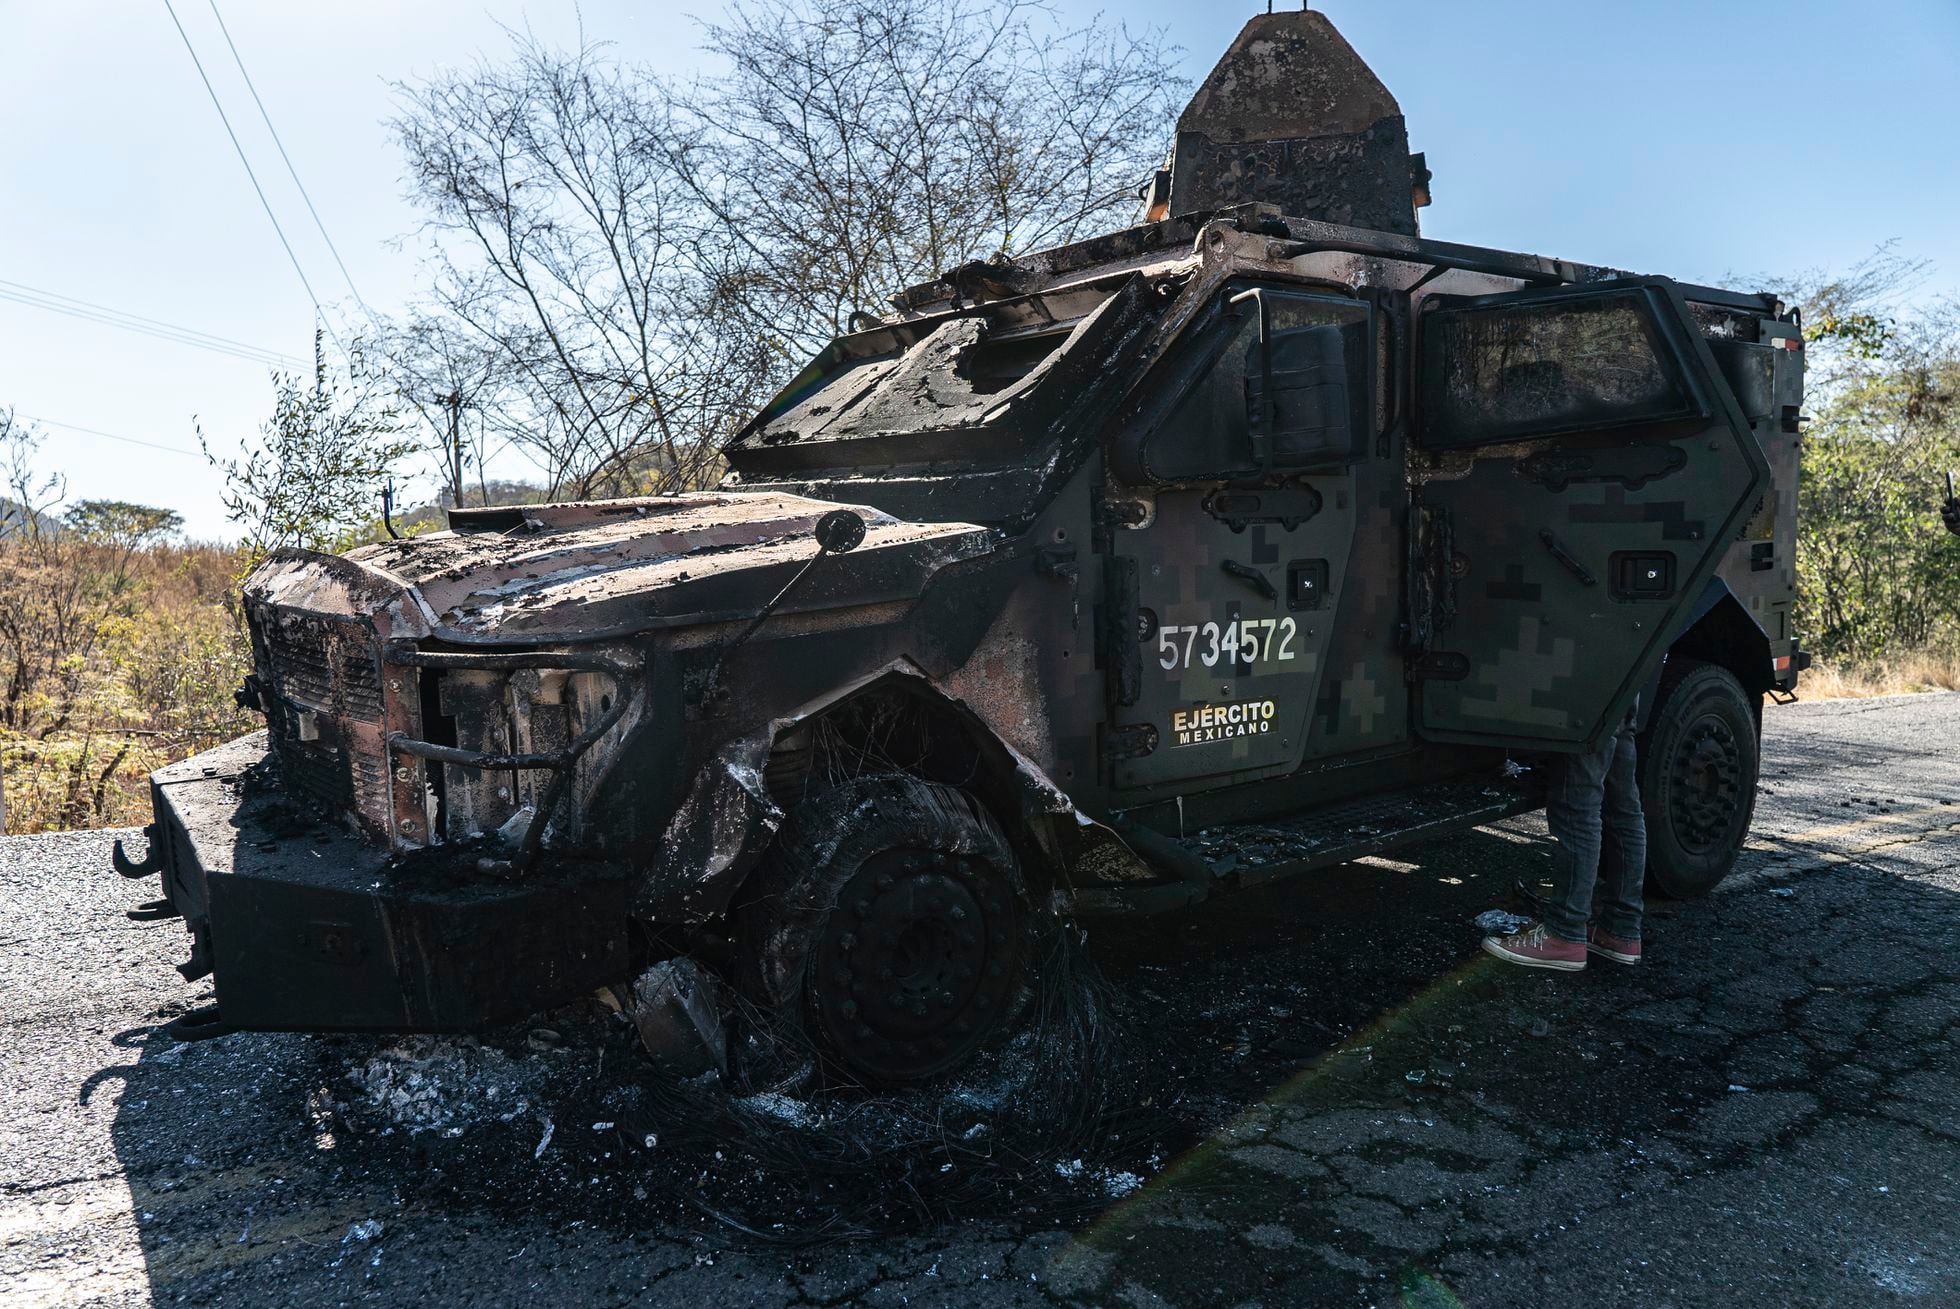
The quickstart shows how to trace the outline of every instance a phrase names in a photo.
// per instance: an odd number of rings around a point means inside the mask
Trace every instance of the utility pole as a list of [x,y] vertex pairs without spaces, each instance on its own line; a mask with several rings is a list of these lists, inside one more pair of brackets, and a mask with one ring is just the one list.
[[459,508],[463,507],[463,454],[460,427],[460,412],[462,405],[462,397],[459,390],[453,390],[439,400],[449,409],[449,436],[448,440],[452,482],[452,498],[454,507]]

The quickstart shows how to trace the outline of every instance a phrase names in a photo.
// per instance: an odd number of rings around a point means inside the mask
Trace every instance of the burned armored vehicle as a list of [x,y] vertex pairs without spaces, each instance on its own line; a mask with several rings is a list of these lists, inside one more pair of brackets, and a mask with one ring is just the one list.
[[219,1027],[457,1031],[524,1017],[666,960],[689,957],[810,1038],[842,1076],[893,1083],[956,1066],[1009,1023],[1042,922],[1171,910],[1540,806],[1532,761],[1595,742],[1646,691],[1643,763],[1655,885],[1677,896],[1706,892],[1729,870],[1751,822],[1762,698],[1790,692],[1805,661],[1790,623],[1802,345],[1795,315],[1771,297],[1420,237],[1429,176],[1391,96],[1318,13],[1256,17],[1190,103],[1139,225],[1075,245],[957,269],[902,294],[878,323],[834,340],[728,447],[720,489],[649,499],[456,510],[446,531],[330,555],[281,551],[246,587],[257,671],[244,692],[267,730],[156,773],[150,852],[123,871],[157,873],[194,942],[187,976],[214,971]]

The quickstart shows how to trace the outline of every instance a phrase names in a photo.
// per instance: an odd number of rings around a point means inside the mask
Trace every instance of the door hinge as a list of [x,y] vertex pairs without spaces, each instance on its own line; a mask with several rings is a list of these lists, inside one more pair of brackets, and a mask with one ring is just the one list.
[[1035,563],[1037,571],[1042,575],[1069,580],[1075,579],[1078,573],[1078,552],[1074,546],[1044,545],[1037,549]]
[[1109,702],[1116,707],[1135,705],[1140,695],[1142,674],[1139,632],[1139,569],[1136,559],[1111,554],[1104,561],[1104,595],[1099,610],[1098,637],[1099,651],[1105,673]]
[[1470,662],[1467,656],[1457,652],[1437,651],[1424,654],[1408,664],[1410,679],[1422,680],[1460,681],[1467,677],[1470,671]]
[[1158,732],[1154,725],[1146,723],[1110,727],[1105,730],[1103,741],[1103,752],[1105,759],[1113,762],[1146,756],[1153,752],[1158,742]]

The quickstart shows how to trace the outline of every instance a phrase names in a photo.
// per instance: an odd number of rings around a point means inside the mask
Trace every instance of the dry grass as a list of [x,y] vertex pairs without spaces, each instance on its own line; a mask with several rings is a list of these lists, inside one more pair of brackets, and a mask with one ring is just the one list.
[[1801,700],[1862,698],[1899,694],[1960,690],[1960,651],[1923,650],[1906,652],[1871,662],[1820,663],[1801,674],[1797,692]]
[[[57,591],[18,542],[0,542],[0,672],[9,673],[24,664],[41,671],[12,706],[0,705],[0,812],[6,834],[132,825],[150,821],[148,772],[259,726],[257,719],[236,708],[232,694],[249,668],[249,649],[230,597],[242,558],[228,547],[164,543],[129,558],[125,583],[104,601],[78,601],[66,628],[45,621],[53,610],[35,603],[34,591]],[[91,568],[101,552],[82,547],[61,557],[62,566]]]

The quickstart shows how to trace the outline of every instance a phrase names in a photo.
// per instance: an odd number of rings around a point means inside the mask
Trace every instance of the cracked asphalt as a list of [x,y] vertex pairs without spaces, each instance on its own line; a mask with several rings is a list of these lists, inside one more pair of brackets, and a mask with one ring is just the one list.
[[[709,1175],[718,1160],[585,1143],[575,1123],[541,1144],[534,1121],[493,1119],[462,1134],[356,1131],[320,1107],[388,1039],[255,1034],[180,1046],[157,1028],[204,997],[169,971],[185,949],[177,924],[137,925],[122,914],[150,893],[108,869],[109,832],[0,839],[0,870],[12,912],[0,933],[0,976],[10,1003],[0,1031],[0,1301],[11,1307],[93,1304],[533,1304],[1400,1305],[1960,1303],[1960,753],[1960,694],[1769,708],[1757,827],[1738,871],[1706,902],[1653,907],[1643,965],[1565,975],[1517,971],[1479,954],[1472,917],[1548,866],[1543,825],[1533,816],[1218,904],[1184,919],[1093,927],[1089,947],[1125,999],[1135,1040],[1174,1120],[1130,1151],[1143,1187],[1069,1215],[996,1208],[962,1223],[782,1249],[649,1198],[640,1171]],[[579,1056],[518,1044],[515,1059],[535,1083]]]

